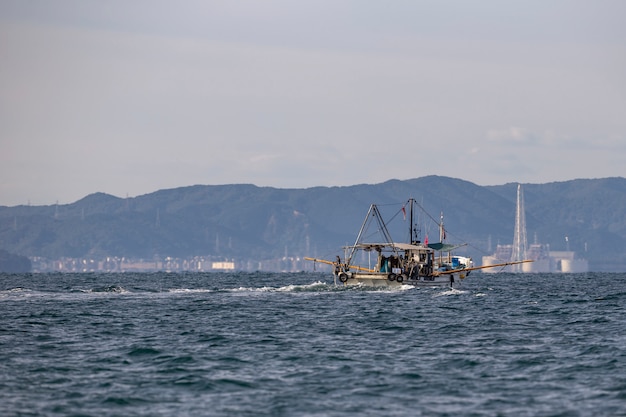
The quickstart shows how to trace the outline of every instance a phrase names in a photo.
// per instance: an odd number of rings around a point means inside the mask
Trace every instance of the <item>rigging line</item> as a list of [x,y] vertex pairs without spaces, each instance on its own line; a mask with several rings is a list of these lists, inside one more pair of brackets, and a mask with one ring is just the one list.
[[422,205],[415,200],[414,199],[414,204],[416,204],[420,209],[423,212],[436,224],[439,224],[439,221],[436,219],[427,211],[425,209]]
[[402,211],[402,208],[396,212],[389,220],[384,223],[389,224],[402,212]]
[[400,204],[405,205],[406,205],[407,201],[403,201],[402,203],[395,203],[379,204],[375,204],[379,207],[395,206]]
[[[390,219],[391,220],[386,221],[386,224],[391,224],[396,217],[402,212],[402,208],[404,207],[412,200],[415,205],[424,213],[430,218],[433,223],[439,226],[439,220],[435,219],[428,211],[426,211],[424,207],[414,199],[409,200],[402,203],[402,207],[397,211],[395,213]],[[389,203],[391,204],[379,205],[377,206],[390,206],[400,204],[398,203]],[[450,234],[448,231],[446,228],[446,234]],[[430,231],[430,226],[426,228]],[[452,233],[451,235],[454,237],[456,236]]]
[[376,204],[377,207],[383,207],[396,206],[401,204],[401,208],[388,220],[383,222],[386,224],[389,224],[398,216],[401,211],[402,213],[402,207],[406,207],[407,203],[407,201],[405,201],[401,203],[394,203],[380,204]]
[[[476,246],[472,244],[469,243],[466,245],[474,249],[482,254],[482,255],[487,256],[491,255],[494,253],[490,253],[483,249]],[[504,260],[501,262],[506,262],[509,260]]]
[[[414,202],[426,216],[430,218],[435,225],[439,226],[440,224],[440,220],[435,219],[422,205],[415,200],[414,201]],[[449,228],[445,228],[446,235],[457,239],[464,242],[467,241],[453,232],[452,233],[447,229]],[[430,231],[430,226],[425,224],[425,227],[428,229],[426,233]],[[478,250],[479,248],[473,247]],[[470,245],[468,244],[468,246],[472,246]]]
[[364,235],[361,239],[361,241],[366,241],[372,238],[372,236],[374,236],[381,233],[381,230],[379,229],[376,230],[371,232],[369,230],[369,224],[364,231]]
[[[440,225],[440,220],[435,219],[421,204],[414,200],[414,202],[426,216],[430,218],[433,223],[439,227]],[[449,228],[444,227],[445,233],[446,236],[450,237],[450,236],[463,242],[465,242],[465,240],[461,238],[457,235],[454,233],[450,233],[448,229]],[[426,233],[427,235],[431,228],[427,226],[430,226],[425,224],[425,226],[428,230]],[[452,240],[450,239],[445,239],[448,240]]]
[[373,220],[371,219],[375,218],[375,216],[372,212],[371,218],[368,217],[367,221],[364,227],[362,236],[360,240],[362,241],[366,241],[371,238],[371,237],[382,233],[381,229],[379,228],[374,228],[377,230],[371,231],[370,229],[372,226]]
[[[403,202],[401,206],[389,220],[384,223],[386,224],[391,224],[395,219],[398,216],[411,200],[411,199],[408,200]],[[395,206],[401,203],[389,203],[391,204],[378,205],[380,208],[380,206],[384,207],[389,206]],[[421,210],[425,211],[422,207],[418,205]],[[415,203],[416,204],[417,204],[414,199],[412,199]]]

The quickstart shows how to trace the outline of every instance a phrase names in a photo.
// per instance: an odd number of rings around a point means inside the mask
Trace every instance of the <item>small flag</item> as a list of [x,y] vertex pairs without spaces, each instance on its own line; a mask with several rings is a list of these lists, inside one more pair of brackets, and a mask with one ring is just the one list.
[[406,220],[406,213],[405,206],[402,206],[402,210],[401,208],[403,215],[403,219]]
[[426,235],[425,238],[424,244],[427,245],[428,245],[428,235]]

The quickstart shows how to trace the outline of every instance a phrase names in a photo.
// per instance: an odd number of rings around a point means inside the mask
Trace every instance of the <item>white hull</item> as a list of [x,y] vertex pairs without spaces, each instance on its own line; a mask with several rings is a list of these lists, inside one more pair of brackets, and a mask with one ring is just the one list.
[[417,277],[414,279],[402,279],[400,283],[397,279],[390,280],[387,273],[349,273],[342,277],[336,278],[336,281],[342,283],[347,286],[356,285],[375,287],[399,287],[405,285],[420,287],[458,287],[469,272],[467,273],[457,273],[438,276],[422,277]]

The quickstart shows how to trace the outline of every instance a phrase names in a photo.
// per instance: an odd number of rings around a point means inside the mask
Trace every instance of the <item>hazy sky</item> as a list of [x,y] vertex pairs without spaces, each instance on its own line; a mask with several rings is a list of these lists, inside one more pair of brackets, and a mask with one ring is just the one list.
[[377,183],[392,179],[410,179],[432,174],[451,176],[486,185],[514,182],[534,183],[626,175],[626,1],[392,0],[301,0],[93,1],[1,0],[0,5],[0,205],[70,203],[96,191],[126,197],[187,185],[248,183],[283,188]]

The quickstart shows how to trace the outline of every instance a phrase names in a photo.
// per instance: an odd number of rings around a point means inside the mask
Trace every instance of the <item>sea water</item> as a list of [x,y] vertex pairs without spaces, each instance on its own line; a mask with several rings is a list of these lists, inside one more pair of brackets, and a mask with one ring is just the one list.
[[626,274],[471,274],[458,289],[405,287],[394,289],[335,286],[328,275],[313,273],[268,273],[112,274],[0,274],[0,416],[518,416],[603,416],[626,415]]

